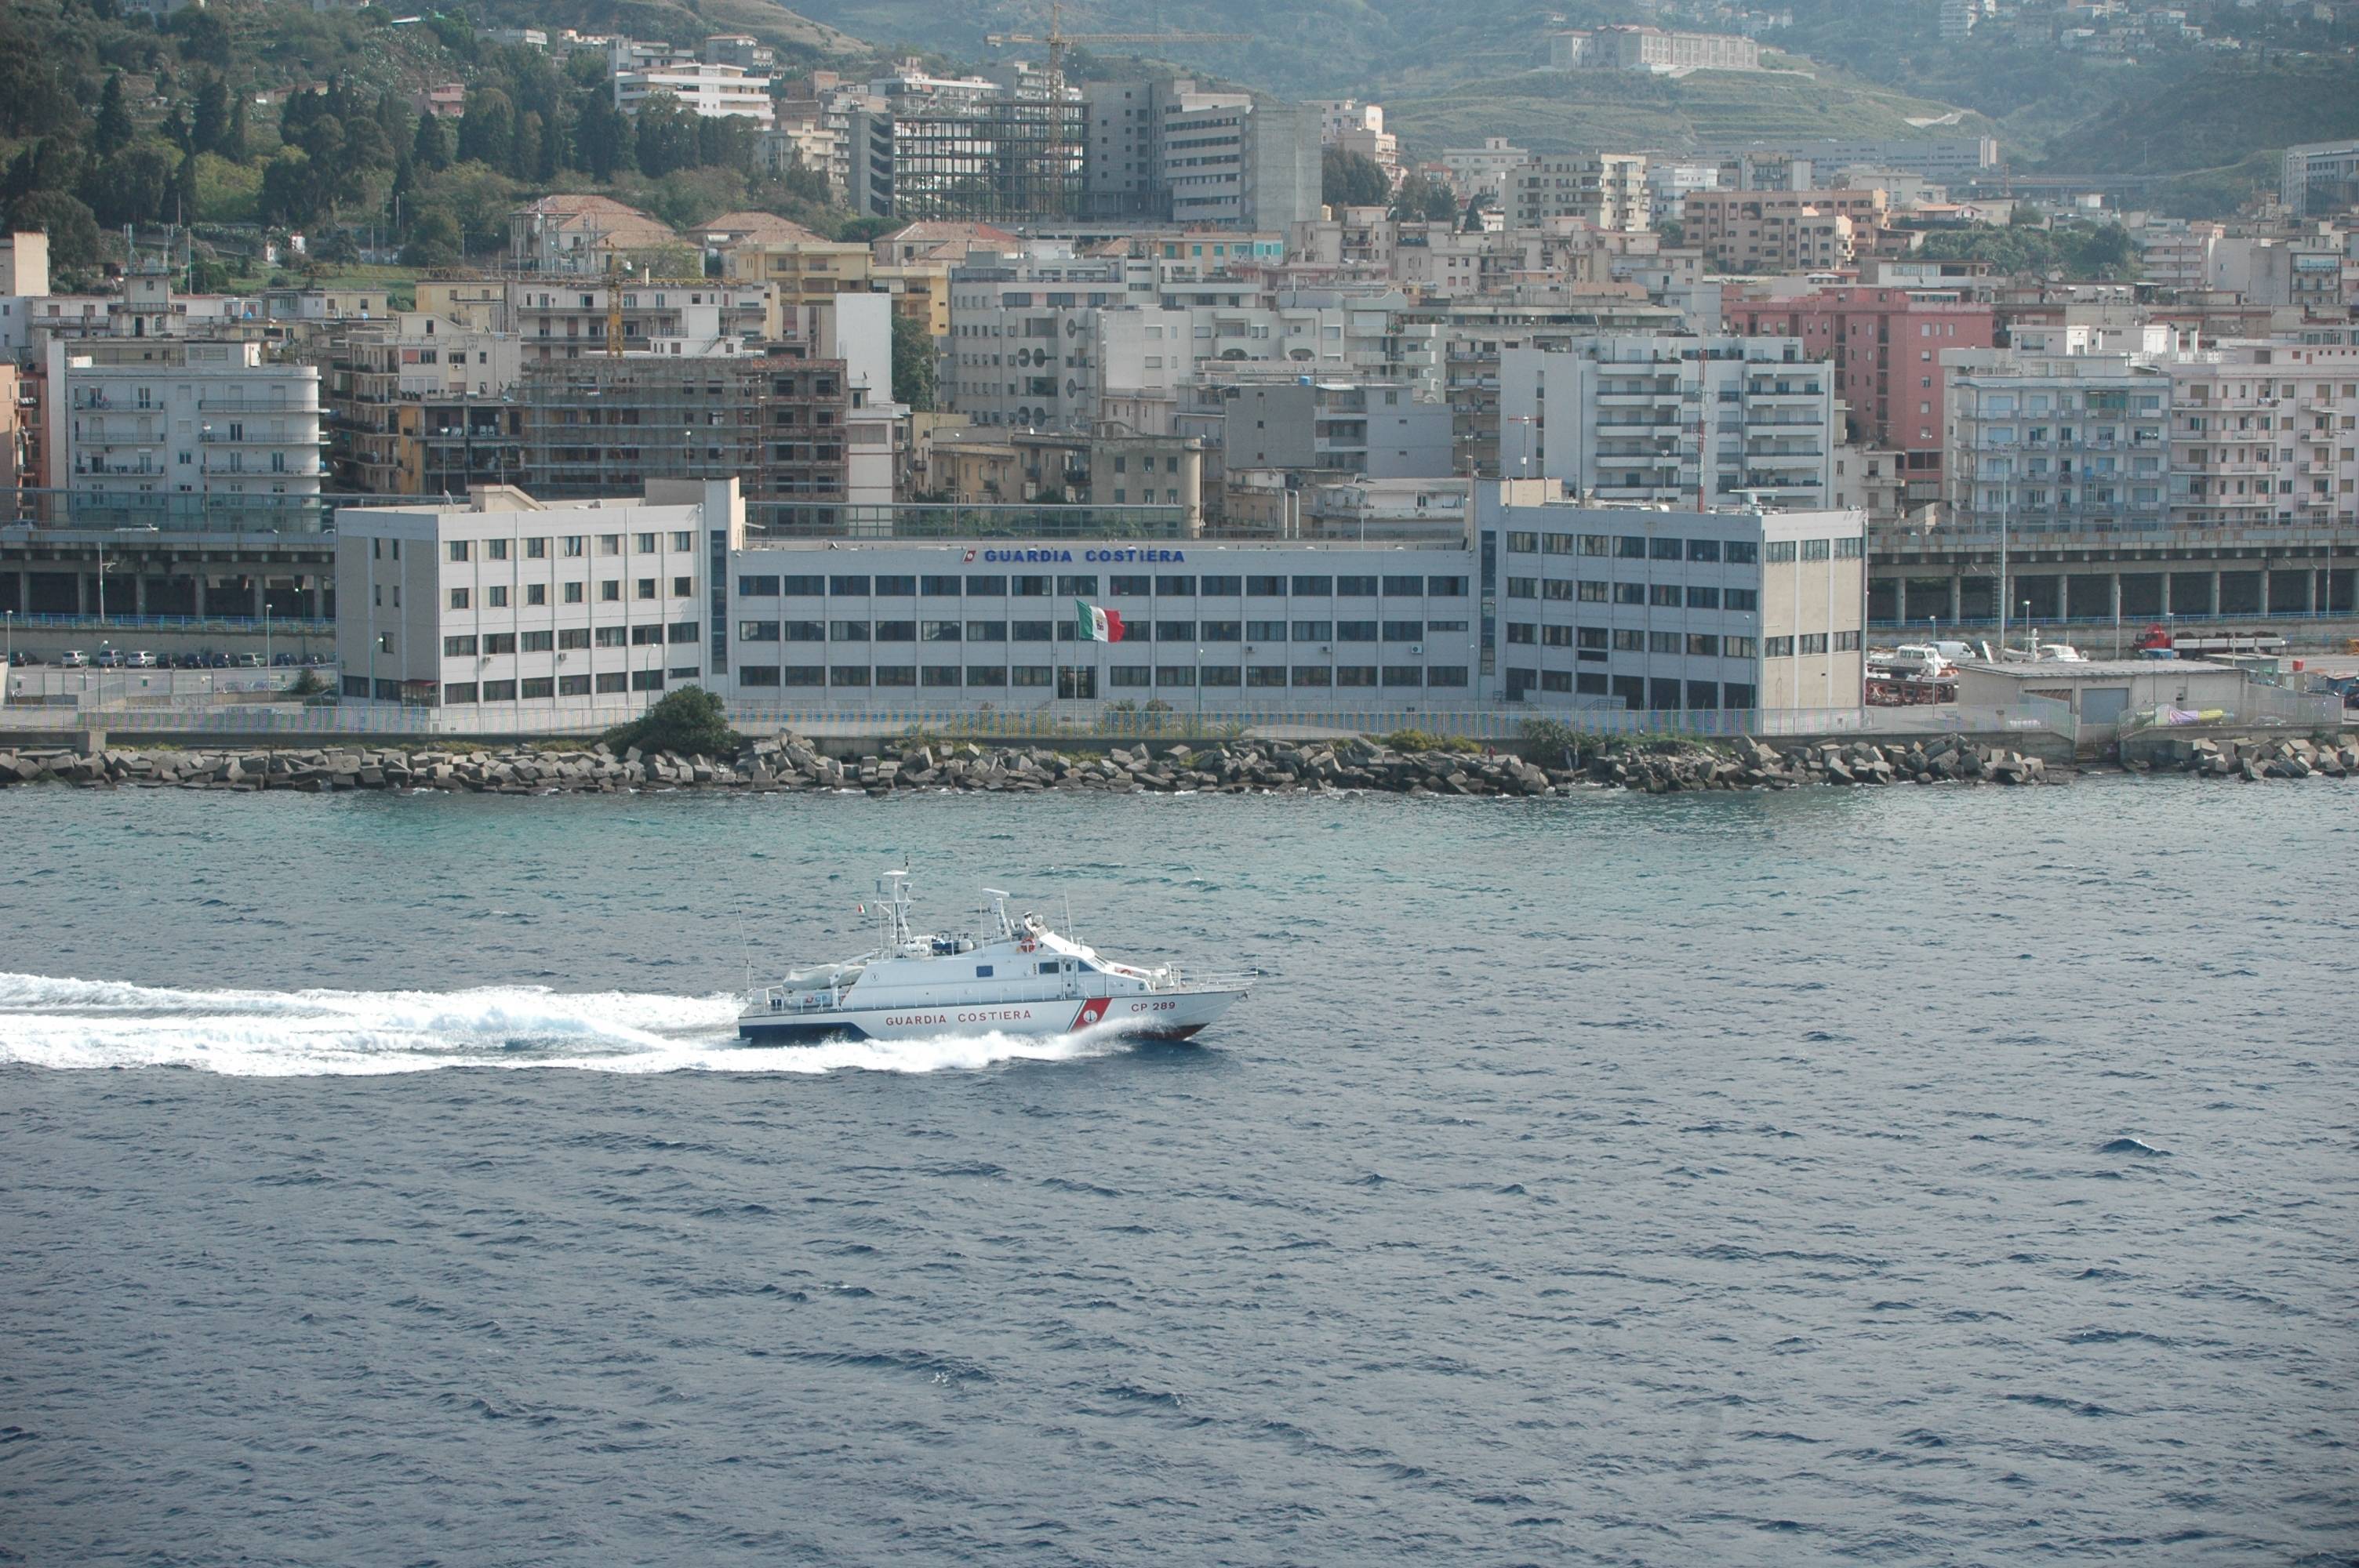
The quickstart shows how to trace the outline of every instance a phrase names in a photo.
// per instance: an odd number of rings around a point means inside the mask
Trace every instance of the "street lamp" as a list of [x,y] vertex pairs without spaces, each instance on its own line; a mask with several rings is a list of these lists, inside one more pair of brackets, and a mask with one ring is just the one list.
[[0,612],[0,629],[5,629],[5,649],[0,649],[0,707],[8,704],[10,686],[13,681],[13,621],[15,611],[11,609]]

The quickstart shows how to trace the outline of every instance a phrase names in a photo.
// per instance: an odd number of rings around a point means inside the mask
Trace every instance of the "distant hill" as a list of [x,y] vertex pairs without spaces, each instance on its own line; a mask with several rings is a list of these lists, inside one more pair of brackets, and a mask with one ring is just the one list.
[[[1942,41],[1939,34],[1940,0],[1783,0],[1794,24],[1762,37],[1802,74],[1702,73],[1679,80],[1544,70],[1547,34],[1563,27],[1658,19],[1655,0],[1298,0],[1281,6],[1251,0],[1072,0],[1062,10],[1069,32],[1238,32],[1251,44],[1106,45],[1094,64],[1111,68],[1115,55],[1144,55],[1291,100],[1354,96],[1385,103],[1390,126],[1421,154],[1484,135],[1505,135],[1543,150],[1621,144],[1677,149],[1740,138],[1831,135],[1995,134],[2013,167],[2104,176],[2133,172],[2180,177],[2188,199],[2212,201],[2244,193],[2267,156],[2292,141],[2359,134],[2359,62],[2331,52],[2297,57],[2161,48],[2128,59],[2063,51],[2042,38]],[[1042,31],[1046,0],[800,0],[803,14],[888,52],[899,46],[966,61],[1041,52],[1038,48],[990,49],[986,33]],[[1963,110],[1955,124],[1919,134],[1908,121],[1935,119]],[[679,0],[685,5],[759,5],[764,0]]]

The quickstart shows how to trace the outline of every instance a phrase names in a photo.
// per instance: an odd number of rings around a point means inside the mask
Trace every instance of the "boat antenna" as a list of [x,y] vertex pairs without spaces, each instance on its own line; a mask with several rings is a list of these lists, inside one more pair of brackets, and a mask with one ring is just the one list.
[[749,928],[742,913],[740,918],[741,935],[745,954],[745,982],[748,992],[754,988],[754,958]]
[[1070,941],[1077,941],[1071,911],[1070,892],[1066,890],[1063,894],[1065,935]]

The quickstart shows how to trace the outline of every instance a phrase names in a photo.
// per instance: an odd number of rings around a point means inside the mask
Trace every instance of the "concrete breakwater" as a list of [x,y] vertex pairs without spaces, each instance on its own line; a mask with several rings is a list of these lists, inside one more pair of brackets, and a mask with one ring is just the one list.
[[238,791],[436,790],[504,794],[591,793],[667,788],[751,792],[948,789],[1021,794],[1053,789],[1222,793],[1286,790],[1356,790],[1434,795],[1541,796],[1602,784],[1651,793],[1940,782],[2027,784],[2062,778],[2040,759],[1952,735],[1903,746],[1853,741],[1773,746],[1758,741],[1632,741],[1529,757],[1504,751],[1397,750],[1369,739],[1300,743],[1241,740],[1114,747],[1102,754],[1076,755],[1047,748],[903,741],[861,756],[837,756],[788,733],[748,742],[734,759],[702,758],[604,747],[508,746],[498,749],[281,748],[225,750],[108,749],[88,755],[62,749],[0,750],[0,784],[51,783],[85,787],[174,787]]
[[2140,747],[2125,747],[2124,765],[2150,773],[2177,772],[2215,778],[2236,777],[2245,782],[2314,777],[2339,779],[2359,775],[2359,734],[2344,733],[2329,739],[2305,736],[2254,736],[2155,737]]

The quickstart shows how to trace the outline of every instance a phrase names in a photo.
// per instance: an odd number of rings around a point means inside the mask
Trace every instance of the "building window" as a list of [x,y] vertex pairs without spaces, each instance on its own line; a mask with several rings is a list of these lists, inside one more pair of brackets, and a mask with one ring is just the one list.
[[562,584],[561,601],[566,604],[579,604],[584,601],[584,584],[577,580]]
[[454,588],[450,590],[450,608],[454,611],[463,611],[470,608],[470,589],[463,588]]
[[454,562],[467,562],[470,558],[471,542],[463,539],[455,539],[448,542],[447,547],[448,560]]
[[658,669],[631,671],[631,688],[636,691],[658,691],[664,688],[665,672]]
[[1768,658],[1785,658],[1793,656],[1795,639],[1790,636],[1766,637],[1762,642],[1762,656]]
[[685,576],[677,576],[672,579],[671,596],[677,598],[693,597],[693,585],[691,578]]
[[519,649],[525,653],[542,653],[553,651],[555,634],[551,630],[528,631],[519,633]]
[[479,687],[476,683],[445,683],[443,701],[445,706],[472,705],[478,701]]
[[1803,656],[1824,654],[1829,651],[1829,635],[1823,633],[1800,634],[1798,640],[1798,653]]
[[1831,559],[1832,540],[1819,538],[1800,541],[1799,558],[1804,561],[1825,561]]
[[509,557],[508,540],[494,538],[484,541],[486,559],[495,561],[504,561]]
[[636,579],[636,598],[641,600],[654,600],[657,597],[658,580],[654,579]]
[[545,606],[547,602],[548,587],[544,584],[530,584],[526,586],[526,605],[530,606]]
[[599,598],[601,602],[618,602],[622,599],[620,579],[603,579],[600,583],[600,593]]
[[517,684],[515,679],[505,679],[482,682],[483,700],[487,703],[511,701],[516,700]]
[[1797,546],[1795,541],[1770,541],[1766,547],[1766,559],[1768,564],[1783,564],[1794,562],[1797,557]]
[[598,673],[594,676],[594,689],[597,694],[619,694],[626,691],[627,680],[626,672],[616,671]]

